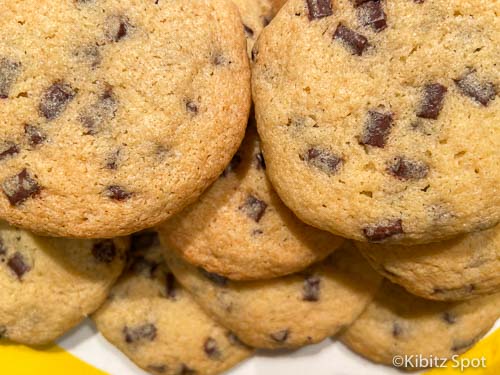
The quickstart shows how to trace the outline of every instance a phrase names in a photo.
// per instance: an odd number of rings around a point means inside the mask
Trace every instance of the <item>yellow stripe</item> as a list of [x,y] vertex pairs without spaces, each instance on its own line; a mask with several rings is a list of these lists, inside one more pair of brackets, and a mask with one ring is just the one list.
[[0,373],[11,375],[31,375],[35,374],[42,375],[106,375],[106,373],[101,371],[82,361],[58,346],[54,345],[36,349],[25,346],[12,343],[5,340],[0,340]]
[[428,371],[423,375],[457,375],[462,374],[485,375],[496,375],[500,374],[500,329],[497,329],[496,331],[475,345],[472,349],[460,356],[457,360],[461,362],[462,358],[465,361],[475,359],[477,364],[481,365],[481,363],[476,360],[485,357],[485,367],[480,367],[474,368],[470,367],[461,371],[460,367],[453,367],[455,364],[450,361],[448,364],[447,368],[438,368]]

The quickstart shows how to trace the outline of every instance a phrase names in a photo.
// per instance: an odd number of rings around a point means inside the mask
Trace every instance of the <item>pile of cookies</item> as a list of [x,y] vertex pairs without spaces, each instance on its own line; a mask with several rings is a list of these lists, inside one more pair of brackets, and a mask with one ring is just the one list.
[[500,315],[500,69],[500,40],[499,3],[476,0],[109,0],[0,0],[0,313],[0,338],[35,346],[52,342],[90,316],[101,334],[140,367],[153,374],[217,374],[252,356],[256,349],[292,349],[334,338],[370,360],[390,365],[395,354],[450,358],[469,349],[488,332]]

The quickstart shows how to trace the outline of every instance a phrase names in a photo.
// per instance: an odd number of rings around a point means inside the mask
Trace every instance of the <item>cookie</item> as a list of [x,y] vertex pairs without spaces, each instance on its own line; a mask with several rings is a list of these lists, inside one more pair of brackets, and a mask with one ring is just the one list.
[[237,280],[265,279],[292,273],[303,269],[313,263],[325,258],[342,244],[342,239],[304,224],[283,204],[273,189],[265,174],[266,163],[261,152],[258,136],[254,126],[250,125],[242,145],[230,164],[219,178],[198,201],[159,227],[161,238],[166,248],[173,249],[186,260],[209,271]]
[[492,229],[466,235],[440,243],[436,243],[414,247],[379,245],[363,243],[356,243],[357,247],[376,270],[395,283],[400,284],[412,293],[428,299],[439,300],[462,300],[474,298],[480,295],[500,292],[500,226]]
[[343,248],[322,263],[318,264],[303,272],[275,279],[258,281],[231,281],[220,275],[192,266],[178,258],[173,252],[167,253],[167,262],[178,279],[192,294],[195,300],[218,322],[231,330],[245,343],[253,347],[274,349],[279,348],[294,348],[318,342],[333,335],[353,322],[371,300],[379,286],[380,278],[350,243]]
[[268,0],[233,0],[240,13],[243,25],[244,32],[247,42],[247,48],[248,56],[251,57],[251,52],[255,42],[263,29],[265,27],[269,24],[273,17],[276,9],[273,8],[273,2]]
[[44,2],[29,0],[16,2],[0,0],[0,149],[0,218],[40,234],[82,238],[97,238],[128,234],[157,224],[191,203],[219,176],[237,149],[244,135],[250,104],[250,71],[241,21],[236,7],[226,0],[202,1],[104,0]]
[[383,242],[408,245],[428,243],[495,226],[500,220],[500,152],[500,101],[498,97],[500,71],[498,66],[500,25],[497,19],[500,8],[497,2],[449,0],[412,1],[290,0],[264,31],[254,49],[253,88],[256,116],[271,181],[284,202],[306,223],[342,236],[365,242]]
[[340,337],[343,343],[356,352],[373,361],[391,365],[395,356],[409,356],[412,366],[401,366],[408,369],[418,366],[416,357],[429,358],[447,358],[465,352],[484,336],[493,325],[500,314],[500,294],[496,294],[462,302],[448,303],[425,300],[407,293],[404,289],[385,280],[375,299],[362,314]]
[[75,240],[40,237],[0,222],[0,336],[19,343],[30,345],[42,345],[52,342],[78,324],[103,303],[111,287],[123,270],[128,242],[126,238],[109,240]]
[[234,334],[217,324],[202,311],[187,292],[179,285],[163,261],[158,239],[154,233],[141,233],[133,237],[132,261],[129,269],[112,289],[109,299],[92,317],[99,331],[109,341],[140,367],[152,374],[218,374],[250,356],[253,351],[241,343]]

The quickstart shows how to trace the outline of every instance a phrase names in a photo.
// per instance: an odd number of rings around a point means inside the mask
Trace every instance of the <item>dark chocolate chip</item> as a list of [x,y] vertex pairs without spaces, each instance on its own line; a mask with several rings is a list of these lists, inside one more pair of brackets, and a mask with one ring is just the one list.
[[3,255],[5,255],[7,253],[7,249],[2,238],[0,238],[0,256]]
[[227,61],[225,57],[221,52],[217,51],[212,53],[211,58],[212,63],[216,66],[220,66],[229,64],[231,63]]
[[274,333],[270,334],[270,337],[275,341],[279,343],[283,343],[288,339],[289,335],[289,330],[287,329],[283,330],[281,330]]
[[226,177],[230,172],[234,172],[242,162],[242,158],[239,154],[235,154],[231,160],[230,164],[228,165],[222,174],[223,177]]
[[259,199],[252,195],[249,195],[246,199],[243,205],[238,208],[247,215],[251,219],[258,223],[262,218],[266,211],[268,204],[263,201]]
[[106,25],[105,35],[108,40],[114,42],[118,42],[128,36],[130,32],[133,27],[126,16],[120,15],[114,15],[107,18]]
[[491,101],[494,100],[497,94],[497,89],[494,83],[485,81],[481,81],[478,77],[475,69],[469,69],[469,71],[459,78],[454,81],[462,93],[467,96],[478,102],[484,106],[488,106]]
[[176,280],[174,274],[170,272],[169,271],[166,275],[166,294],[167,298],[174,300],[176,296]]
[[387,25],[386,15],[383,9],[382,4],[380,0],[376,0],[374,1],[368,1],[364,2],[359,6],[358,11],[358,16],[362,25],[367,26],[371,26],[375,32],[379,32],[385,29]]
[[61,115],[75,96],[76,92],[70,85],[63,82],[56,82],[46,90],[42,96],[39,106],[39,111],[44,117],[50,121],[55,119]]
[[351,29],[345,26],[340,22],[333,36],[333,38],[338,40],[351,51],[351,54],[361,56],[368,46],[368,42],[367,38]]
[[19,280],[21,280],[24,274],[30,271],[31,267],[27,264],[23,256],[18,252],[17,252],[8,260],[7,264],[10,269],[15,273]]
[[216,358],[220,357],[220,353],[216,340],[210,337],[208,337],[204,343],[203,347],[205,352],[208,357],[212,358]]
[[305,301],[314,302],[319,300],[320,292],[320,287],[321,279],[317,276],[312,275],[307,277],[304,281],[303,288],[303,300]]
[[332,15],[333,11],[332,7],[331,0],[307,0],[308,14],[309,20],[314,20],[323,18]]
[[135,252],[144,250],[148,249],[154,245],[159,243],[158,234],[152,231],[147,231],[145,232],[141,232],[133,234],[131,238],[131,247],[130,251]]
[[39,194],[41,190],[41,188],[37,181],[31,175],[27,170],[28,169],[23,169],[18,175],[8,178],[4,181],[2,185],[2,189],[4,193],[7,197],[9,201],[12,206],[17,206],[25,202],[28,198],[32,198]]
[[7,142],[2,145],[0,145],[0,161],[7,158],[8,157],[13,156],[19,153],[21,151],[20,150],[19,146],[11,142]]
[[39,128],[29,124],[25,124],[24,129],[26,137],[30,146],[34,148],[35,147],[43,143],[47,138],[46,134],[40,129]]
[[249,38],[253,38],[254,36],[254,32],[251,28],[244,24],[243,27],[244,25],[244,29],[245,35]]
[[453,324],[456,323],[456,316],[453,314],[449,312],[444,312],[446,313],[443,313],[442,317],[445,322],[449,324]]
[[157,335],[157,330],[156,326],[150,323],[148,323],[143,325],[131,328],[127,326],[124,327],[123,332],[124,338],[127,343],[132,343],[143,340],[148,341],[154,341]]
[[342,158],[327,150],[315,147],[311,147],[313,148],[308,149],[306,153],[302,155],[300,155],[300,159],[306,162],[310,165],[330,175],[335,174],[339,169],[343,162],[343,158]]
[[21,63],[12,60],[8,58],[0,58],[0,99],[7,99],[14,84],[21,72]]
[[199,108],[198,110],[198,105],[194,102],[190,100],[189,100],[187,101],[186,102],[186,109],[189,114],[194,115],[198,114]]
[[391,163],[388,168],[389,173],[398,178],[402,180],[416,180],[425,178],[428,174],[429,168],[427,164],[421,161],[411,160],[404,157],[395,157]]
[[129,192],[122,187],[117,185],[111,185],[106,188],[105,193],[106,196],[113,200],[120,201],[125,201],[131,198],[133,194],[133,193]]
[[107,87],[103,93],[99,97],[95,103],[85,108],[80,112],[79,119],[84,126],[86,135],[94,135],[100,132],[104,123],[114,118],[116,114],[118,103],[111,87]]
[[430,119],[437,119],[443,107],[445,95],[447,91],[446,87],[438,83],[432,83],[424,85],[424,91],[422,100],[420,104],[420,107],[417,112],[417,116],[421,118]]
[[266,170],[266,163],[262,152],[260,152],[256,154],[257,165],[257,169],[260,170]]
[[388,112],[379,112],[371,109],[368,113],[368,118],[365,124],[364,132],[360,139],[360,144],[364,145],[368,145],[381,148],[384,148],[393,125],[393,117],[392,113]]
[[7,336],[7,329],[4,325],[0,326],[0,339],[8,337]]
[[180,367],[178,372],[176,372],[180,375],[194,375],[197,373],[196,370],[193,369],[189,367],[185,364],[183,362]]
[[393,337],[399,337],[402,333],[403,330],[401,326],[396,322],[394,322],[393,325],[392,329],[392,333]]
[[98,262],[110,264],[115,258],[117,253],[115,244],[112,239],[108,239],[104,240],[95,243],[92,249],[92,253],[94,257]]
[[93,69],[97,68],[100,65],[102,58],[99,48],[95,45],[91,45],[82,47],[75,51],[74,55],[75,55],[79,62],[90,65],[89,66]]
[[228,331],[226,334],[226,336],[229,342],[233,345],[244,347],[248,348],[248,346],[242,342],[239,338],[234,332]]
[[105,167],[110,170],[117,170],[118,168],[120,153],[121,150],[119,149],[112,153],[107,157]]
[[162,364],[160,365],[154,364],[156,365],[148,365],[147,367],[148,371],[150,371],[154,373],[158,373],[162,374],[166,372],[168,367],[167,366]]
[[217,285],[223,287],[228,285],[229,280],[225,277],[221,275],[215,273],[209,272],[202,268],[199,268],[199,270],[202,275],[213,283]]
[[364,227],[363,230],[364,237],[370,242],[377,242],[382,241],[393,236],[404,233],[401,218],[396,220],[388,220],[381,224]]

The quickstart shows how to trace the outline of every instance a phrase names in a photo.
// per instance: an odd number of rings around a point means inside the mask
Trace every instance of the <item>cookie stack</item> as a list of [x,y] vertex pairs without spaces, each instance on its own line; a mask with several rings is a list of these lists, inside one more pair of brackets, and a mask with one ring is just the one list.
[[500,316],[500,132],[499,75],[500,6],[494,2],[450,0],[298,0],[280,1],[258,0],[170,0],[0,1],[0,180],[0,336],[32,346],[53,341],[91,315],[100,333],[140,367],[153,374],[217,374],[252,356],[256,349],[298,348],[333,336],[370,360],[390,365],[394,356],[450,357],[465,352],[486,334]]

